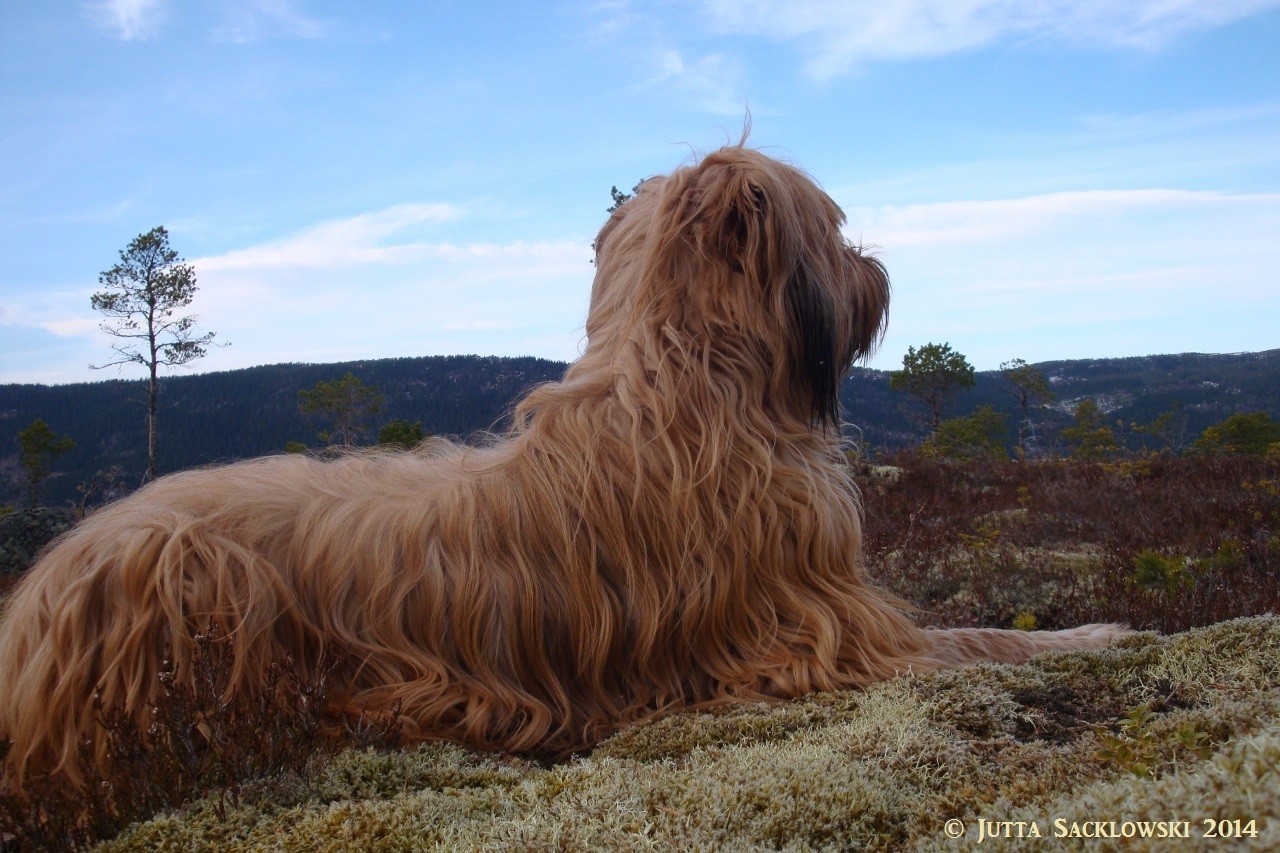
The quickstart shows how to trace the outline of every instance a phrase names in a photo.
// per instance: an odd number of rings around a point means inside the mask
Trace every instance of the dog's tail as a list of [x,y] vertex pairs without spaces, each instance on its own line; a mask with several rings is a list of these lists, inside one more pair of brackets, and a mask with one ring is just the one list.
[[197,633],[212,625],[226,638],[236,654],[226,689],[229,694],[259,687],[269,659],[282,656],[278,637],[302,634],[291,594],[272,567],[248,549],[209,530],[200,520],[161,510],[146,520],[108,507],[54,544],[30,571],[0,615],[0,740],[11,741],[0,767],[0,791],[20,785],[26,773],[53,774],[78,787],[84,783],[82,744],[92,742],[90,761],[101,769],[107,760],[105,738],[91,736],[101,723],[104,711],[121,710],[146,730],[149,705],[161,687],[161,673],[171,669],[179,683],[190,681]]
[[930,629],[925,632],[933,645],[933,657],[944,666],[955,666],[973,662],[1021,663],[1038,654],[1053,651],[1080,651],[1101,648],[1130,633],[1130,629],[1118,624],[1101,623],[1057,631],[1035,632],[982,628]]

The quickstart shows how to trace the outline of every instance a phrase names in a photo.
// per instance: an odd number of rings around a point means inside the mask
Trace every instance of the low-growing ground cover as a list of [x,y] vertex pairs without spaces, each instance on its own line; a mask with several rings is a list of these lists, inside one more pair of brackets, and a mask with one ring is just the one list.
[[1061,461],[966,464],[902,457],[896,467],[873,469],[860,478],[864,496],[866,572],[920,609],[920,620],[940,626],[1011,627],[1021,615],[1023,627],[1060,628],[1095,621],[1115,621],[1167,633],[1247,615],[1280,612],[1280,463],[1255,457],[1208,456],[1182,457],[1151,456],[1108,463]]
[[[12,802],[0,818],[11,845],[44,845],[112,836],[133,818],[145,818],[102,846],[107,850],[707,849],[960,849],[979,841],[995,849],[1023,847],[1036,832],[1054,845],[1098,846],[1085,836],[1150,832],[1156,838],[1104,838],[1102,848],[1165,849],[1162,834],[1228,832],[1232,847],[1280,848],[1280,619],[1273,615],[1280,600],[1280,464],[1226,457],[960,465],[904,457],[858,475],[866,505],[867,572],[917,607],[920,620],[931,624],[1050,628],[1115,619],[1146,630],[1105,651],[1043,656],[1019,668],[987,665],[897,679],[861,691],[670,717],[620,732],[588,755],[554,766],[442,745],[394,749],[395,729],[372,722],[356,739],[375,746],[338,751],[312,710],[324,686],[280,683],[293,700],[236,711],[206,751],[180,730],[156,761],[121,733],[122,771],[90,801],[91,826],[65,819],[74,803],[45,791],[53,821]],[[214,638],[204,694],[165,696],[156,718],[169,730],[214,701],[218,672],[225,668]],[[144,780],[146,766],[166,768]]]
[[[981,821],[1034,823],[1043,837],[1098,822],[1165,822],[1166,831],[1204,834],[1204,820],[1240,821],[1237,841],[1262,850],[1280,845],[1280,804],[1273,795],[1280,771],[1280,619],[1257,618],[1230,622],[1167,638],[1142,633],[1105,652],[1046,656],[1020,667],[980,666],[882,683],[864,692],[818,695],[773,706],[742,706],[714,714],[683,714],[621,732],[583,759],[552,767],[435,744],[399,752],[349,750],[298,775],[280,776],[244,787],[234,808],[215,796],[133,828],[102,848],[111,851],[264,849],[305,850],[442,850],[947,849],[976,843]],[[946,836],[949,820],[961,820],[965,835],[957,845]],[[996,838],[992,848],[1019,846],[1018,838]]]

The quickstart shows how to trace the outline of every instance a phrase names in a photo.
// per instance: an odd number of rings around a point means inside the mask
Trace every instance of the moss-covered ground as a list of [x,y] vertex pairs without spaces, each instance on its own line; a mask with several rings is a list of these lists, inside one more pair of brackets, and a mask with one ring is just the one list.
[[[1033,823],[1047,844],[1097,848],[1098,841],[1055,837],[1055,833],[1141,832],[1137,821],[1166,822],[1164,831],[1203,836],[1207,819],[1237,821],[1246,834],[1221,849],[1280,849],[1280,633],[1280,618],[1261,617],[1235,620],[1167,637],[1142,632],[1099,652],[1047,655],[1017,667],[984,665],[888,681],[863,692],[818,695],[770,706],[740,706],[715,714],[682,714],[623,731],[582,759],[551,767],[439,744],[392,752],[347,750],[298,774],[253,783],[240,790],[238,807],[215,795],[132,827],[101,850],[443,850],[952,849],[977,843],[980,820],[1010,822],[983,847],[1024,849]],[[1103,848],[1168,850],[1168,839],[1104,841]],[[954,842],[945,833],[949,819],[963,821],[966,835]]]

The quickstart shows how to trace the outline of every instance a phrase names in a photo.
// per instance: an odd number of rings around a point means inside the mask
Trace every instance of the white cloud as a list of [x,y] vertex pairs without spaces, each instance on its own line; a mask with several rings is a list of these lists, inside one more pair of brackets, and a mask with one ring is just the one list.
[[[292,0],[228,0],[216,4],[223,22],[212,31],[215,39],[237,43],[247,43],[275,37],[306,39],[323,38],[328,32],[323,22],[302,12]],[[98,25],[112,32],[121,40],[146,40],[157,35],[166,11],[167,0],[96,0],[85,7],[91,19]]]
[[461,216],[456,207],[440,204],[405,204],[345,219],[322,223],[285,238],[193,261],[201,286],[197,304],[202,326],[233,342],[232,348],[209,353],[201,369],[217,369],[286,360],[307,361],[471,352],[504,355],[539,355],[569,359],[575,357],[586,310],[591,274],[589,239],[546,242],[456,243],[432,233]]
[[588,37],[598,41],[605,41],[622,36],[638,22],[639,16],[633,9],[629,0],[597,0],[582,4],[578,9],[589,22],[586,33]]
[[951,202],[876,208],[850,208],[849,238],[872,247],[886,264],[895,287],[888,337],[875,366],[893,367],[907,347],[932,340],[951,342],[984,369],[1016,356],[1038,359],[1192,351],[1224,352],[1273,348],[1279,344],[1270,318],[1280,311],[1280,292],[1274,273],[1280,266],[1280,193],[1241,194],[1150,189],[1056,193],[1010,199]]
[[[200,287],[191,308],[201,330],[213,331],[230,347],[213,349],[192,367],[203,372],[287,361],[311,362],[437,354],[533,355],[572,360],[579,350],[593,271],[589,238],[536,242],[451,242],[438,233],[462,215],[448,204],[403,204],[345,219],[323,222],[282,238],[192,260]],[[99,329],[100,317],[89,309],[89,290],[51,289],[7,294],[0,301],[0,324],[11,338],[47,358],[49,333],[59,337],[60,369],[37,374],[44,382],[102,378],[83,367],[100,361],[110,342]],[[0,379],[31,381],[30,365],[15,364]]]
[[60,337],[84,337],[96,335],[100,328],[100,321],[86,317],[80,317],[45,321],[37,324],[46,330]]
[[162,0],[102,0],[89,4],[86,8],[92,20],[100,26],[114,32],[117,37],[123,40],[145,40],[157,34],[164,9]]
[[450,332],[463,331],[490,331],[510,329],[515,326],[511,321],[488,320],[477,320],[475,321],[463,321],[446,323],[441,325],[442,330]]
[[88,365],[98,363],[111,354],[106,337],[98,330],[101,318],[89,309],[90,290],[42,288],[28,291],[12,291],[0,293],[0,340],[4,348],[4,358],[0,358],[0,383],[18,382],[52,383],[101,379]]
[[1280,4],[1280,0],[1010,0],[742,0],[705,0],[704,6],[714,25],[721,30],[801,42],[810,57],[807,70],[821,79],[841,74],[860,62],[936,56],[982,47],[1003,39],[1042,39],[1154,50],[1187,33],[1213,28]]
[[43,330],[59,337],[94,337],[98,332],[100,319],[89,308],[91,290],[72,290],[48,289],[43,290],[5,294],[4,299],[5,304],[0,305],[0,326],[24,327]]

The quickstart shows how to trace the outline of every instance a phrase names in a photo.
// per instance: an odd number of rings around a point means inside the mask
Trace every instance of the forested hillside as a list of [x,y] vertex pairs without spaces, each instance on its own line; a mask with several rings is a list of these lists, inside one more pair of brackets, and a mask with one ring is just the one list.
[[[225,372],[163,377],[161,389],[159,459],[161,472],[282,451],[291,440],[315,446],[324,424],[301,414],[297,392],[350,373],[381,390],[387,401],[365,441],[372,443],[378,426],[396,418],[421,422],[426,433],[464,437],[476,431],[502,427],[512,404],[535,384],[560,378],[567,365],[544,359],[454,356],[388,359],[332,364],[279,364]],[[1266,411],[1280,418],[1280,349],[1259,353],[1220,355],[1183,354],[1134,358],[1044,362],[1034,366],[1048,379],[1056,400],[1035,412],[1044,450],[1053,451],[1058,430],[1070,421],[1076,403],[1087,397],[1097,401],[1122,443],[1135,448],[1150,438],[1131,429],[1174,409],[1176,413],[1169,440],[1186,444],[1207,427],[1236,412]],[[0,504],[22,499],[17,433],[38,417],[77,443],[75,449],[57,459],[44,491],[48,503],[74,498],[77,486],[108,466],[117,465],[135,482],[145,468],[145,394],[142,380],[117,380],[56,386],[0,385]],[[840,388],[850,433],[877,450],[898,448],[918,443],[923,431],[907,396],[890,390],[887,372],[856,367]],[[945,416],[962,416],[987,403],[1008,417],[1012,439],[1016,405],[1008,383],[998,371],[978,372],[974,388],[955,394]]]
[[[1237,412],[1267,411],[1272,417],[1280,416],[1280,348],[1259,353],[1162,355],[1130,358],[1051,361],[1031,365],[1046,377],[1055,399],[1036,413],[1046,437],[1045,442],[1051,449],[1058,429],[1070,422],[1076,405],[1084,398],[1093,398],[1113,424],[1120,424],[1119,437],[1135,449],[1145,440],[1141,435],[1130,434],[1132,424],[1144,425],[1173,409],[1177,414],[1175,428],[1184,443],[1192,440],[1207,427]],[[899,447],[917,442],[922,432],[917,420],[910,417],[911,407],[905,397],[890,390],[886,372],[856,368],[841,388],[846,418],[861,426],[869,443],[877,447]],[[957,393],[945,416],[954,417],[968,413],[987,403],[1015,422],[1016,405],[1009,384],[999,371],[979,371],[973,389]]]
[[[458,356],[390,359],[332,364],[282,364],[198,375],[173,375],[162,378],[159,408],[159,467],[162,474],[195,466],[281,452],[290,440],[318,446],[317,433],[325,424],[301,413],[298,392],[349,372],[381,390],[387,402],[374,419],[374,428],[395,418],[420,421],[427,434],[462,436],[500,426],[512,403],[535,384],[561,377],[565,365],[541,359]],[[119,465],[135,482],[146,466],[145,393],[143,381],[113,380],[56,386],[0,385],[0,503],[16,500],[22,493],[18,478],[16,433],[37,418],[43,418],[59,435],[69,435],[77,447],[58,459],[45,490],[48,503],[73,497],[76,486],[108,466]]]

